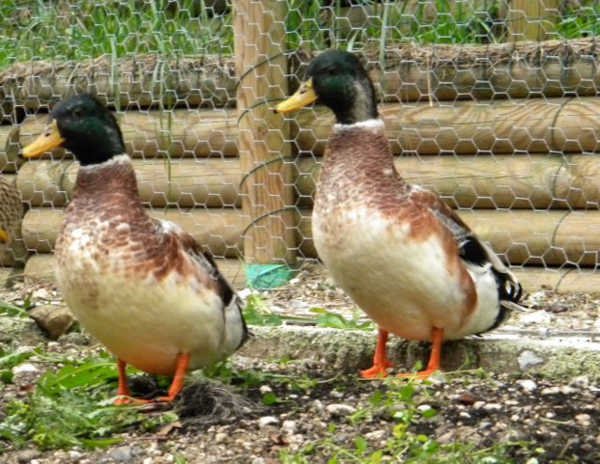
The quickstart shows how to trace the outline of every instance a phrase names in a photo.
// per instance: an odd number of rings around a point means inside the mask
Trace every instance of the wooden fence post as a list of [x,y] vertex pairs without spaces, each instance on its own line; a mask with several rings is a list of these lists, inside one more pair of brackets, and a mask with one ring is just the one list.
[[539,41],[556,38],[552,36],[558,16],[559,0],[511,0],[508,18],[509,41],[519,41],[524,40]]
[[239,152],[243,177],[242,209],[248,220],[248,227],[244,239],[244,255],[247,262],[258,264],[281,263],[294,264],[296,243],[293,178],[291,166],[284,161],[290,154],[288,127],[281,116],[271,111],[276,100],[287,96],[287,58],[285,54],[285,19],[287,12],[287,2],[283,0],[235,0],[233,4],[234,45],[237,75],[241,77],[236,95],[239,120]]

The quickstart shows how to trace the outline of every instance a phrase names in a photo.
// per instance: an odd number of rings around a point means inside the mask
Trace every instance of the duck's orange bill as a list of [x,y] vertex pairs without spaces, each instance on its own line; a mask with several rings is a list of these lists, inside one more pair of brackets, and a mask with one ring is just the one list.
[[10,240],[10,236],[7,231],[3,230],[5,229],[0,228],[0,243],[8,243]]
[[278,104],[275,108],[275,112],[286,114],[298,110],[315,102],[318,98],[313,88],[312,78],[301,84],[300,88],[290,97],[284,101]]
[[24,148],[22,154],[26,158],[36,158],[53,149],[62,145],[65,140],[61,135],[58,128],[56,120],[53,120],[45,129],[43,133],[35,140]]

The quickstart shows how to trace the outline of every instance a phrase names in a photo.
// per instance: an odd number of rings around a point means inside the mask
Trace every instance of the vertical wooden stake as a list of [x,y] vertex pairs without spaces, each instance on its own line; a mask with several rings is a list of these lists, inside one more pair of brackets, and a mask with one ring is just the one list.
[[509,41],[517,41],[526,40],[539,41],[556,38],[552,36],[558,15],[559,0],[512,0],[508,16],[509,22]]
[[236,95],[239,120],[239,149],[242,171],[245,175],[243,188],[242,208],[249,225],[244,238],[244,253],[246,262],[260,264],[283,262],[292,264],[295,258],[296,241],[295,224],[295,212],[289,208],[295,203],[291,167],[281,159],[290,155],[288,126],[280,115],[274,113],[272,109],[276,101],[287,96],[287,58],[285,54],[285,20],[288,4],[283,0],[234,0],[233,5],[236,66],[240,81]]

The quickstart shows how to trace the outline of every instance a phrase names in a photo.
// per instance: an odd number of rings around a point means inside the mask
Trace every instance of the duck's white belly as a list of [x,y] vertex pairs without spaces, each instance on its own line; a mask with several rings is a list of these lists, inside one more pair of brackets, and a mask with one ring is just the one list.
[[193,288],[185,281],[176,282],[173,273],[159,283],[154,277],[133,281],[124,276],[120,278],[117,273],[100,272],[96,262],[83,250],[76,254],[61,253],[61,265],[57,271],[57,278],[66,302],[83,327],[108,348],[114,355],[140,369],[151,373],[167,375],[174,373],[176,357],[179,353],[191,353],[191,369],[211,364],[225,357],[228,353],[224,352],[224,319],[221,300],[214,293]]
[[429,340],[433,326],[445,329],[445,338],[461,337],[464,328],[465,302],[458,276],[452,275],[448,269],[442,245],[435,235],[421,241],[409,241],[410,226],[393,226],[380,215],[369,210],[336,208],[336,214],[325,215],[313,214],[313,238],[319,255],[338,285],[382,328],[407,339]]

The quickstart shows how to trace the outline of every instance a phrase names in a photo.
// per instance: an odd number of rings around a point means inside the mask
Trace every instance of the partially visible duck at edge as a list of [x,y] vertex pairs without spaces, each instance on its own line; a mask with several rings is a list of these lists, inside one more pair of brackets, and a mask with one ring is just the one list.
[[18,232],[23,214],[23,209],[21,197],[14,181],[10,181],[7,177],[0,175],[0,253],[6,252],[10,252],[9,248],[13,243],[15,236]]
[[23,150],[23,157],[34,158],[57,146],[64,146],[72,152],[80,164],[73,198],[66,210],[64,223],[56,244],[57,280],[66,302],[83,327],[107,347],[118,359],[119,384],[117,404],[145,401],[131,398],[125,368],[129,364],[149,373],[174,376],[168,395],[155,400],[170,402],[181,392],[186,371],[210,365],[225,358],[237,350],[246,340],[248,332],[241,311],[239,298],[217,268],[210,255],[203,253],[195,239],[174,223],[154,219],[148,215],[139,197],[134,169],[125,149],[121,131],[113,114],[93,96],[84,93],[58,103],[51,113],[48,127],[35,141]]
[[440,369],[442,342],[492,330],[504,320],[508,310],[516,307],[521,295],[521,286],[515,277],[487,245],[480,240],[451,208],[434,193],[418,186],[408,184],[395,169],[394,158],[384,132],[384,123],[378,113],[374,86],[363,66],[353,54],[334,50],[321,53],[307,68],[307,79],[293,96],[278,105],[275,110],[286,114],[318,101],[331,109],[337,118],[327,147],[315,199],[312,221],[313,238],[318,254],[336,282],[380,327],[372,368],[360,372],[363,378],[384,377],[391,366],[386,354],[388,332],[410,340],[432,341],[432,350],[426,369],[416,374],[401,374],[424,379]]

